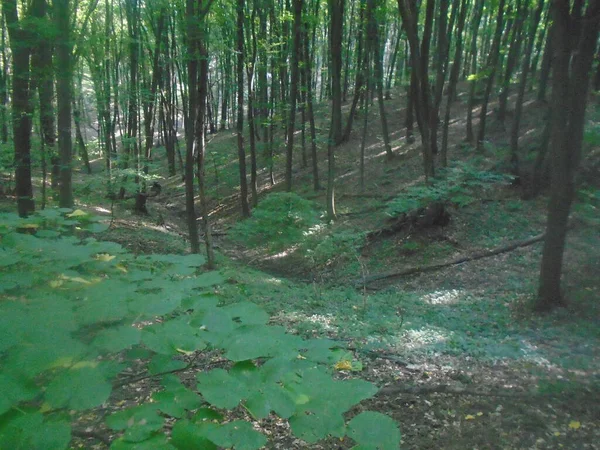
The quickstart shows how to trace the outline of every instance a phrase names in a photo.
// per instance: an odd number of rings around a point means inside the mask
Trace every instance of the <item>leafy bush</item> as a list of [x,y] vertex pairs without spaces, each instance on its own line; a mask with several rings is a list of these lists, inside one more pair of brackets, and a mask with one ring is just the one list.
[[311,248],[307,249],[307,254],[317,268],[330,265],[334,263],[346,262],[357,258],[360,248],[364,245],[366,233],[347,230],[332,233],[326,236],[319,235],[312,244]]
[[[266,325],[270,316],[255,304],[245,301],[224,306],[210,288],[223,280],[219,272],[201,272],[204,258],[198,255],[130,255],[119,244],[72,236],[72,228],[88,228],[97,222],[79,212],[52,210],[22,220],[11,214],[0,215],[0,389],[0,449],[63,449],[69,446],[73,432],[71,419],[109,401],[114,388],[136,381],[139,375],[160,378],[161,389],[153,393],[152,400],[107,416],[106,425],[120,434],[110,448],[123,449],[261,448],[268,439],[243,420],[228,421],[226,410],[242,407],[257,421],[274,413],[289,422],[293,433],[311,444],[328,436],[352,438],[360,448],[398,449],[400,434],[393,420],[377,412],[362,412],[346,424],[343,414],[354,405],[378,392],[374,385],[358,379],[338,381],[331,378],[331,370],[349,365],[339,361],[347,355],[340,344],[329,340],[305,340],[287,333],[283,327]],[[218,350],[229,363],[229,370],[219,368],[201,372],[201,350]],[[175,372],[192,368],[198,371],[196,388],[184,385]],[[135,365],[137,374],[122,372]]]
[[267,196],[254,210],[251,218],[235,225],[230,233],[233,239],[252,247],[265,245],[274,250],[281,250],[289,246],[297,244],[303,240],[307,231],[313,226],[319,223],[319,216],[313,203],[293,193],[274,193]]
[[475,191],[487,188],[499,184],[506,184],[512,180],[512,176],[486,171],[482,171],[467,163],[459,163],[454,167],[447,169],[441,178],[435,179],[431,185],[413,186],[401,195],[389,203],[387,213],[394,216],[424,207],[433,202],[448,202],[463,208],[476,200]]

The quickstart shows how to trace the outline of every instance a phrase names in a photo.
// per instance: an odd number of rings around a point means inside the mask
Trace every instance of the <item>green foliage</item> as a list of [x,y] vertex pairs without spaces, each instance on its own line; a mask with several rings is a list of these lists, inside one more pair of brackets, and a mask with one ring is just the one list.
[[366,233],[347,230],[343,230],[330,233],[324,236],[320,235],[315,235],[315,239],[310,242],[310,248],[307,249],[307,254],[317,268],[332,265],[330,264],[348,262],[357,258],[359,254],[358,252],[364,245]]
[[268,245],[271,250],[277,251],[299,243],[304,239],[309,229],[319,223],[319,214],[315,209],[313,203],[293,193],[275,193],[265,197],[254,210],[251,218],[235,225],[230,232],[233,239],[242,242],[246,245],[252,247]]
[[387,213],[394,216],[424,207],[433,202],[447,202],[459,207],[463,207],[475,202],[480,190],[499,184],[505,184],[512,180],[511,176],[478,169],[469,163],[459,163],[454,167],[447,169],[443,175],[435,180],[429,185],[416,185],[409,188],[400,196],[390,202],[388,206]]
[[[375,386],[363,380],[333,380],[330,373],[340,359],[349,355],[337,341],[304,339],[287,333],[284,328],[266,325],[270,317],[260,308],[247,300],[223,306],[211,289],[224,278],[217,272],[202,272],[204,258],[198,255],[131,255],[117,244],[76,237],[71,230],[97,224],[83,211],[49,210],[24,220],[10,214],[0,215],[0,244],[2,271],[0,304],[0,448],[29,449],[67,449],[71,440],[71,411],[88,411],[109,401],[114,387],[127,381],[126,377],[117,378],[125,369],[142,364],[141,374],[158,377],[161,388],[152,394],[152,400],[107,416],[106,424],[120,434],[110,447],[116,449],[179,449],[212,448],[259,449],[268,440],[247,421],[228,421],[218,410],[242,407],[257,421],[274,413],[289,421],[294,434],[312,444],[329,436],[349,436],[362,448],[398,448],[400,434],[391,419],[377,416],[379,436],[368,434],[376,416],[358,416],[346,427],[344,415],[352,406],[378,392]],[[192,366],[195,352],[205,349],[222,352],[230,366],[197,372],[197,386],[184,385],[175,372]]]

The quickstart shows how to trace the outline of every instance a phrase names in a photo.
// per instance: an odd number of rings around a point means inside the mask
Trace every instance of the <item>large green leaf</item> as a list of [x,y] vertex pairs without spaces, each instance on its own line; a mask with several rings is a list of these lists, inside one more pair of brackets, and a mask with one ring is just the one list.
[[199,330],[191,326],[188,322],[187,316],[183,316],[163,323],[150,326],[143,329],[142,334],[142,341],[148,348],[158,353],[165,354],[173,354],[179,350],[186,351],[193,351],[205,349],[206,345],[198,335]]
[[171,442],[178,450],[216,450],[217,446],[207,438],[206,434],[209,429],[218,427],[218,425],[210,423],[204,424],[195,424],[185,420],[180,420],[173,427],[171,435],[172,438]]
[[155,375],[161,373],[171,372],[172,371],[181,369],[187,366],[186,362],[180,359],[173,358],[171,355],[157,354],[152,359],[148,365],[148,370],[150,374]]
[[69,409],[80,410],[89,409],[98,406],[107,400],[112,390],[112,386],[104,377],[99,369],[92,367],[84,367],[80,369],[73,369],[67,370],[57,376],[48,386],[46,393],[46,401],[56,408],[61,408],[68,407]]
[[248,302],[242,302],[230,305],[223,308],[230,316],[233,321],[245,325],[263,325],[267,323],[269,319],[268,313],[254,303]]
[[345,424],[344,419],[338,408],[334,406],[332,408],[328,407],[321,408],[315,412],[314,411],[302,412],[291,417],[289,421],[293,434],[310,443],[314,443],[329,436],[343,437],[345,433]]
[[356,449],[367,450],[398,450],[400,445],[401,434],[395,421],[388,416],[377,412],[365,411],[353,418],[348,424],[348,436],[358,443]]
[[234,421],[207,431],[208,438],[219,446],[227,448],[233,448],[237,450],[255,450],[261,448],[266,444],[267,440],[265,436],[253,429],[250,423],[243,421]]
[[236,407],[240,401],[248,396],[248,391],[245,385],[239,382],[239,380],[231,375],[223,369],[214,369],[206,373],[199,373],[197,376],[198,383],[197,385],[198,389],[204,398],[211,404],[219,408],[224,408],[231,409]]
[[0,415],[6,412],[13,406],[17,405],[21,402],[33,399],[39,391],[38,389],[28,383],[24,384],[23,380],[19,380],[4,374],[0,374],[0,391],[3,395],[0,395]]
[[260,325],[245,325],[235,330],[229,337],[222,341],[222,346],[226,351],[225,357],[233,361],[240,361],[262,357],[270,357],[278,355],[286,355],[290,356],[297,355],[302,344],[302,341],[300,337],[288,334],[283,327]]
[[159,410],[168,415],[173,417],[180,418],[184,416],[186,410],[193,410],[198,408],[202,403],[202,399],[195,393],[184,387],[174,375],[168,375],[164,377],[163,384],[166,390],[153,394],[152,397],[157,404]]
[[122,438],[115,440],[112,444],[110,448],[112,450],[175,450],[176,448],[168,442],[166,436],[162,435],[157,435],[141,442],[129,442]]
[[142,405],[127,409],[111,415],[106,420],[107,425],[114,430],[125,430],[123,440],[130,442],[142,442],[152,437],[154,433],[162,428],[164,423],[164,418],[160,416],[155,405],[151,404],[142,404]]
[[122,350],[132,347],[140,342],[141,334],[140,330],[130,325],[123,325],[121,326],[105,330],[98,333],[92,344],[96,347],[107,352],[116,353]]
[[68,418],[58,417],[45,420],[42,414],[36,412],[30,413],[24,413],[18,412],[6,423],[0,424],[0,448],[14,450],[62,450],[67,448],[71,438],[71,428]]

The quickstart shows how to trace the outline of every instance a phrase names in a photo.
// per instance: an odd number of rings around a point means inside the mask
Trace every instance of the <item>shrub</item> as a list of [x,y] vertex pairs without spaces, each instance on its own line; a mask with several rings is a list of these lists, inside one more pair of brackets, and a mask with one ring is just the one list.
[[402,194],[388,204],[387,213],[394,216],[424,207],[434,202],[450,203],[463,208],[476,200],[475,192],[499,184],[506,184],[512,180],[513,176],[487,171],[478,170],[472,164],[460,163],[454,167],[447,169],[441,178],[437,178],[429,186],[413,186],[409,188]]
[[313,203],[293,193],[272,193],[259,203],[258,207],[254,209],[252,217],[235,225],[232,229],[230,234],[234,240],[241,242],[248,246],[253,247],[264,245],[272,250],[277,251],[301,242],[310,228],[319,223],[319,215],[315,208]]
[[[289,422],[293,433],[311,444],[328,436],[349,437],[363,448],[398,449],[400,434],[391,418],[375,412],[362,412],[346,424],[343,414],[358,402],[375,394],[377,387],[359,379],[335,381],[330,374],[344,356],[340,343],[328,340],[305,340],[287,333],[283,327],[266,325],[270,317],[259,306],[247,301],[223,306],[210,288],[223,280],[219,272],[201,272],[204,258],[198,255],[131,255],[118,244],[73,236],[73,228],[100,229],[91,217],[80,211],[50,210],[23,220],[11,214],[0,214],[0,368],[0,449],[68,449],[73,432],[71,420],[78,413],[84,415],[110,400],[113,389],[137,380],[139,375],[159,378],[161,389],[153,394],[150,402],[141,403],[108,416],[105,424],[120,434],[110,447],[114,449],[166,449],[217,448],[258,449],[266,443],[266,437],[244,420],[226,421],[226,411],[243,406],[255,421],[274,413]],[[218,368],[202,372],[201,350],[219,351],[228,362],[228,370]],[[195,386],[185,386],[175,373],[190,368],[198,372]],[[122,372],[135,365],[137,376]]]

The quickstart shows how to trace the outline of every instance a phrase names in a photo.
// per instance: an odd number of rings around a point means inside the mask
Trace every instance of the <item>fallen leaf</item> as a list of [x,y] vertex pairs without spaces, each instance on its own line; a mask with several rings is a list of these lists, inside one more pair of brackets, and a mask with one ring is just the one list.
[[465,415],[465,420],[474,420],[475,418],[475,416],[471,415],[467,415],[466,417]]
[[342,360],[342,361],[337,362],[334,367],[335,369],[340,371],[345,370],[350,370],[352,369],[352,365],[351,361],[346,360]]
[[574,430],[578,430],[581,426],[581,423],[578,421],[571,421],[569,424],[569,428]]

